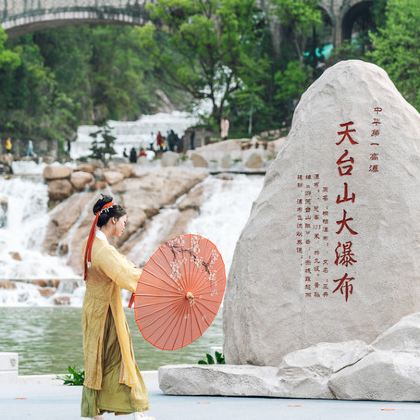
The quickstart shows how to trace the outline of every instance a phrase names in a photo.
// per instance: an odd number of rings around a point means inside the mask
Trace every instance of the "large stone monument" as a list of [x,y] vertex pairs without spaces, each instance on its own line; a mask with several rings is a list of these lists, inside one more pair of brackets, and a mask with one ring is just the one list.
[[224,306],[224,351],[227,363],[278,366],[286,353],[322,342],[361,340],[369,342],[404,316],[420,310],[420,117],[416,110],[404,100],[384,70],[372,64],[354,60],[341,62],[327,70],[303,95],[295,111],[287,141],[268,171],[263,189],[253,206],[250,216],[237,244],[229,277]]
[[210,366],[192,365],[166,366],[159,369],[159,384],[164,393],[190,395],[271,396],[295,398],[327,398],[420,401],[420,115],[403,98],[383,70],[374,65],[360,61],[344,61],[327,70],[305,93],[296,109],[290,134],[268,171],[263,189],[253,206],[250,216],[237,244],[229,276],[224,304],[224,352],[227,365]]

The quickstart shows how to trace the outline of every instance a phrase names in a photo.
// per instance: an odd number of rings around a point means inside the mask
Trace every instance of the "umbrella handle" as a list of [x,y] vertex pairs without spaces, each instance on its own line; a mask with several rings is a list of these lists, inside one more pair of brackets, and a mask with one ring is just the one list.
[[135,297],[135,293],[133,292],[129,301],[128,308],[131,308],[134,303]]

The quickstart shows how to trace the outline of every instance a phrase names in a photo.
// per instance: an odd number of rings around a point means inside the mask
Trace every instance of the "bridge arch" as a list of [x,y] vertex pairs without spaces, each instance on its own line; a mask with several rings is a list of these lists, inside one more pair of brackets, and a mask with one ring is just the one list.
[[144,24],[148,19],[145,5],[151,1],[145,0],[75,0],[71,1],[61,0],[56,1],[52,0],[3,0],[3,10],[0,9],[0,21],[1,25],[6,31],[10,38],[20,36],[34,31],[48,28],[87,23],[113,24],[111,23],[138,25]]

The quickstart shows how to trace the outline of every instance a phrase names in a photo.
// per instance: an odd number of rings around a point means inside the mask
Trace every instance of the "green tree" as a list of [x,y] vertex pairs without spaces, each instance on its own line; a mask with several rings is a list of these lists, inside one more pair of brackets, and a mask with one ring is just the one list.
[[418,0],[389,0],[386,7],[386,22],[384,26],[380,28],[377,34],[371,33],[371,37],[374,49],[367,56],[380,66],[386,70],[404,97],[415,107],[420,110],[420,23],[420,6]]
[[160,0],[148,6],[153,22],[140,29],[143,41],[151,53],[157,70],[166,84],[189,94],[195,100],[208,99],[211,103],[213,121],[218,124],[232,95],[243,88],[245,79],[262,67],[266,66],[266,57],[262,56],[259,47],[262,38],[261,32],[265,30],[261,12],[256,8],[254,0],[210,0],[206,1],[184,0]]
[[113,148],[116,138],[116,137],[111,134],[111,127],[106,123],[98,130],[89,134],[93,139],[92,144],[90,149],[91,151],[90,157],[101,160],[106,164],[109,160],[110,157],[116,154],[114,147]]

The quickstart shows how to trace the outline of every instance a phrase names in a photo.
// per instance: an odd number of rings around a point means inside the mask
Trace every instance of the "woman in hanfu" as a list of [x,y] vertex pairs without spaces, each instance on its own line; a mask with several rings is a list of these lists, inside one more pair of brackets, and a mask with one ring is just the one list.
[[83,304],[82,317],[84,359],[85,377],[81,405],[81,416],[102,420],[103,412],[112,412],[116,414],[124,414],[133,413],[133,419],[153,420],[153,417],[146,416],[143,412],[149,409],[147,389],[135,360],[130,331],[127,324],[121,297],[121,287],[134,293],[142,270],[137,268],[115,249],[110,243],[111,238],[119,238],[123,234],[127,220],[126,211],[119,205],[114,203],[110,196],[102,196],[93,207],[95,217],[87,242],[84,246],[84,276],[86,283],[86,291]]

